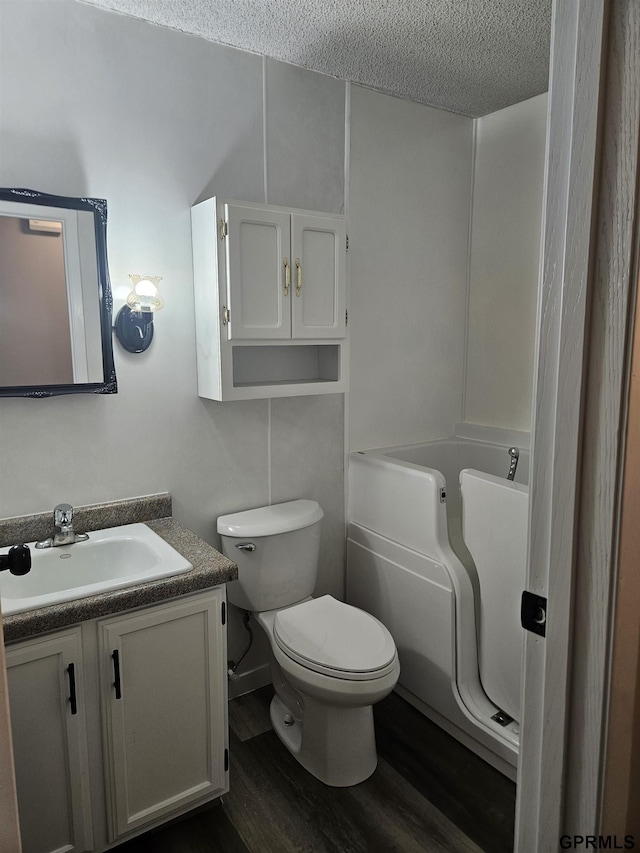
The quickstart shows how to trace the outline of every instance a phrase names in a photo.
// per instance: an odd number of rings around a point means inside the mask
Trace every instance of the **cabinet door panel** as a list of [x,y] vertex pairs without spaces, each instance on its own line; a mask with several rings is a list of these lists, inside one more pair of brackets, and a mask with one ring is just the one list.
[[[188,602],[174,603],[139,614],[102,623],[100,636],[102,680],[105,691],[105,712],[113,835],[118,837],[136,828],[223,789],[225,785],[224,759],[226,712],[223,684],[224,637],[220,617],[222,592],[216,591]],[[116,697],[112,654],[118,652],[121,697]]]
[[[78,632],[67,632],[41,641],[29,641],[8,647],[6,653],[12,730],[23,853],[58,853],[91,850],[88,777],[80,637]],[[76,714],[71,713],[68,666],[73,663],[77,703]]]
[[345,255],[346,229],[343,222],[327,217],[299,214],[292,214],[292,253],[293,257],[292,338],[341,338],[345,336],[345,315],[346,299],[345,294],[346,260]]
[[291,334],[290,305],[290,292],[286,293],[287,272],[284,260],[290,265],[290,218],[288,214],[272,210],[263,210],[242,205],[226,204],[225,211],[228,228],[228,233],[225,239],[227,256],[227,298],[231,316],[227,327],[229,339],[276,339],[289,338]]

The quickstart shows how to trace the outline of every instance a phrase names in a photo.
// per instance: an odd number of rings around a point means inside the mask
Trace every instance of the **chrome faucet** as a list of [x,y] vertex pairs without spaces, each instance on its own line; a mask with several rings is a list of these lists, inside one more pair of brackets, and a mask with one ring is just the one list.
[[85,541],[89,538],[88,534],[76,534],[73,528],[73,515],[74,511],[71,505],[64,503],[56,506],[53,513],[54,531],[53,536],[36,543],[35,548],[40,549],[72,544],[76,542]]

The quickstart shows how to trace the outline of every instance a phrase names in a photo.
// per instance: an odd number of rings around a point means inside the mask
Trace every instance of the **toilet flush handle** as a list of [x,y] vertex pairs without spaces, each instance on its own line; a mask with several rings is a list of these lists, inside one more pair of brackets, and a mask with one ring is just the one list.
[[234,544],[236,548],[242,551],[252,552],[256,550],[256,544],[249,542],[241,542]]

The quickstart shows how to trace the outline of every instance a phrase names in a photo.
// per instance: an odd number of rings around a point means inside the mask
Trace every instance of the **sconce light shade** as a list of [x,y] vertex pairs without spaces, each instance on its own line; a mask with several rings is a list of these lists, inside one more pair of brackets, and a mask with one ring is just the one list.
[[158,284],[162,280],[162,276],[142,276],[134,274],[128,276],[132,281],[134,286],[127,298],[126,303],[131,310],[137,312],[155,312],[164,308],[164,302],[158,290]]
[[114,327],[117,339],[126,351],[134,353],[144,352],[150,345],[153,338],[153,314],[164,306],[164,301],[158,291],[157,285],[162,280],[162,276],[156,276],[132,274],[128,277],[132,280],[133,288],[127,298],[126,303],[119,311],[116,317]]

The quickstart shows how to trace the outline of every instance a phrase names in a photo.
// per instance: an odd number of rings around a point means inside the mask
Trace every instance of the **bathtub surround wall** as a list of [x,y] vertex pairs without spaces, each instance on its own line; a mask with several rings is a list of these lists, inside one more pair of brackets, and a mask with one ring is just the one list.
[[546,125],[547,95],[544,94],[475,120],[475,153],[469,271],[469,296],[466,367],[464,394],[464,420],[468,422],[530,432],[538,277],[540,249]]
[[411,443],[450,434],[461,416],[466,310],[467,266],[473,134],[473,120],[353,86],[351,95],[350,228],[351,309],[349,323],[351,338],[351,389],[349,395],[349,445],[351,450]]
[[349,448],[358,449],[413,443],[454,434],[454,425],[461,421],[528,433],[530,428],[546,119],[546,94],[473,121],[353,86],[351,102],[351,175],[349,195],[351,222],[351,391],[349,397]]

